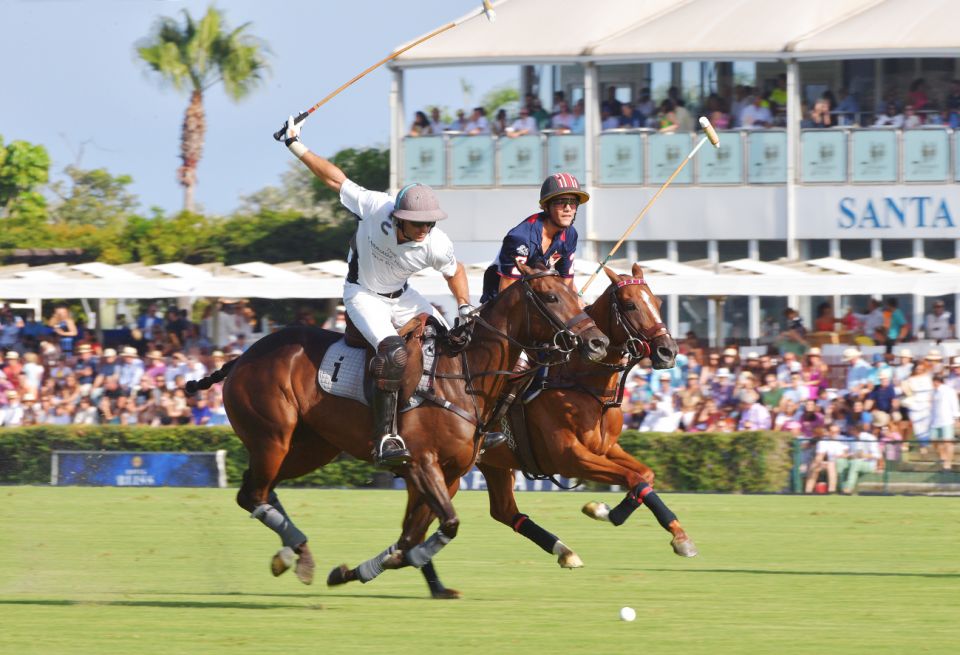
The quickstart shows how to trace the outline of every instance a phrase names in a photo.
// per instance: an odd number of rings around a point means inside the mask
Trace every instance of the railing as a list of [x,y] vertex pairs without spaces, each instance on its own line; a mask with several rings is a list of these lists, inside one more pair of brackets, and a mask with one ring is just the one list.
[[[948,441],[881,439],[877,441],[842,439],[796,439],[793,443],[793,465],[791,473],[791,488],[794,493],[824,494],[829,493],[937,493],[960,492],[960,463],[954,454],[950,470],[944,470],[939,448]],[[833,451],[825,456],[818,456],[819,449]],[[878,454],[879,460],[871,459]]]
[[[960,180],[960,133],[940,126],[903,130],[888,128],[837,128],[801,130],[799,148],[799,182],[803,184],[851,184],[946,183]],[[585,138],[581,135],[551,133],[513,138],[454,134],[424,137],[408,137],[403,140],[401,175],[403,182],[417,181],[441,188],[538,186],[546,175],[564,170],[585,179]],[[702,148],[693,164],[686,167],[673,184],[731,186],[785,184],[787,175],[787,138],[784,130],[719,130],[720,148]],[[671,174],[697,141],[694,134],[661,134],[649,129],[607,130],[597,138],[594,185],[603,186],[658,186]]]

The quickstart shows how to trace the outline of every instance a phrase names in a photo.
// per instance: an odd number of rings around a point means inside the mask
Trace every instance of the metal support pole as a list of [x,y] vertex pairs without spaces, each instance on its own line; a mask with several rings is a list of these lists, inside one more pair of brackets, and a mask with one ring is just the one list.
[[787,131],[787,167],[786,190],[787,211],[786,218],[787,258],[794,261],[798,257],[796,228],[797,222],[796,190],[797,180],[797,165],[799,157],[800,127],[801,116],[800,107],[800,92],[799,67],[796,60],[787,60],[787,111],[786,115]]
[[595,63],[589,62],[584,65],[584,166],[585,178],[582,182],[587,192],[591,194],[594,201],[585,205],[584,232],[587,241],[584,256],[588,259],[599,259],[599,249],[597,245],[595,224],[596,206],[598,195],[594,192],[595,174],[595,161],[597,137],[600,131],[599,110],[600,101],[597,69]]
[[403,82],[403,69],[393,69],[389,98],[391,114],[390,131],[390,150],[389,154],[390,168],[389,184],[391,193],[400,188],[401,177],[400,173],[402,140],[404,132]]

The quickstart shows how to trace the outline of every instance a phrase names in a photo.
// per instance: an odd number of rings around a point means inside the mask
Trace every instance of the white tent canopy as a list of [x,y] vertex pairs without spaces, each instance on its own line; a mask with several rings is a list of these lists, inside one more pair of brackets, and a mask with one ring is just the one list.
[[[481,18],[464,23],[402,54],[391,64],[397,67],[484,64],[702,59],[793,59],[946,56],[960,56],[960,31],[956,30],[957,0],[661,0],[502,0],[494,3],[499,19],[492,25]],[[560,34],[544,27],[547,18],[552,26],[570,26]]]
[[[182,263],[113,266],[101,263],[72,265],[56,264],[31,268],[23,265],[0,267],[0,298],[11,299],[233,297],[324,299],[341,297],[346,265],[342,260],[304,264],[300,262],[273,264],[254,262],[229,266],[221,264],[190,265]],[[960,260],[934,260],[912,257],[892,261],[860,260],[855,262],[826,258],[802,262],[781,260],[777,262],[739,260],[714,264],[704,261],[679,263],[663,259],[640,262],[652,290],[659,295],[712,296],[853,295],[915,294],[921,296],[939,296],[960,293]],[[428,270],[411,277],[411,285],[426,296],[449,297],[447,283],[437,271]],[[475,300],[481,292],[483,273],[487,263],[466,266],[471,290]],[[577,259],[575,281],[581,289],[597,264]],[[608,285],[602,273],[585,295],[591,301]],[[633,265],[625,260],[611,263],[614,272],[628,273]]]

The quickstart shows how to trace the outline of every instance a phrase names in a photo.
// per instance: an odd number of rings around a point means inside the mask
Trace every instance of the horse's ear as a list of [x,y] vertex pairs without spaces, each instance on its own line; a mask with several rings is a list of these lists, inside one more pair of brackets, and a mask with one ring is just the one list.
[[620,279],[616,273],[606,266],[603,266],[603,270],[613,285],[619,283]]
[[632,274],[634,278],[643,279],[643,272],[642,268],[639,263],[634,263],[632,267]]
[[527,276],[532,275],[535,271],[524,263],[518,261],[516,262],[518,270],[520,271],[523,276]]

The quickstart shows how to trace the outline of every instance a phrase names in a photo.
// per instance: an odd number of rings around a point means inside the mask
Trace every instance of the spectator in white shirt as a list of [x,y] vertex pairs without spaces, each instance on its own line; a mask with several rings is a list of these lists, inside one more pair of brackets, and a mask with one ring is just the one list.
[[954,453],[955,427],[960,416],[960,402],[956,391],[950,386],[944,383],[945,379],[943,375],[938,374],[933,377],[933,388],[931,415],[931,439],[935,444],[944,470],[951,470]]
[[936,300],[933,304],[931,313],[927,314],[925,318],[925,327],[926,337],[933,340],[940,341],[953,338],[953,327],[951,324],[951,316],[950,312],[945,311],[945,305],[943,300]]
[[0,425],[5,426],[19,426],[23,424],[24,412],[25,410],[20,401],[19,393],[15,390],[11,389],[6,392],[7,403],[6,406],[0,407]]
[[886,107],[885,113],[877,116],[874,125],[876,127],[881,127],[888,126],[896,128],[902,128],[904,123],[904,116],[898,112],[895,104],[889,103]]
[[475,107],[471,118],[465,127],[465,131],[471,135],[489,135],[491,132],[489,121],[486,116],[486,110],[482,107]]
[[753,96],[751,104],[745,106],[741,112],[739,119],[740,126],[745,129],[750,129],[765,128],[770,126],[772,122],[772,115],[768,107],[763,104],[763,98],[758,94]]
[[554,129],[566,132],[570,132],[574,115],[570,113],[568,104],[564,101],[559,102],[559,109],[557,113],[552,116],[551,123],[551,127]]
[[512,137],[517,137],[530,134],[534,135],[538,133],[537,121],[531,116],[528,107],[521,107],[519,111],[519,115],[507,130],[507,136]]
[[441,135],[443,131],[448,129],[448,127],[443,121],[438,107],[434,106],[431,110],[430,116],[431,132],[434,135]]

